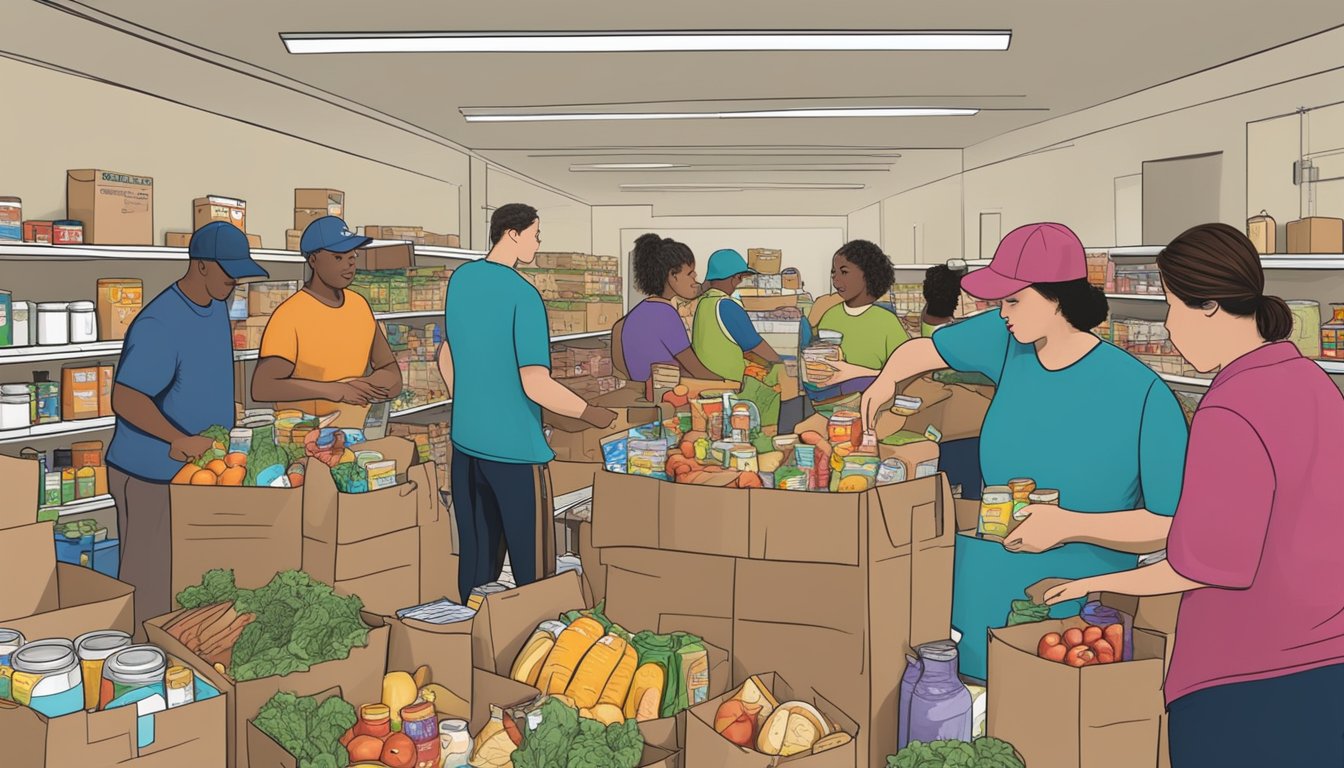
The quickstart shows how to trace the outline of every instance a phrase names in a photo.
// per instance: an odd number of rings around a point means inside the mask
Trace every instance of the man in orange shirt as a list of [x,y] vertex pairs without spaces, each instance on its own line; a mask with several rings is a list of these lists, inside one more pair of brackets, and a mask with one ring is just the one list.
[[302,236],[301,247],[313,274],[302,290],[279,306],[266,326],[252,383],[252,398],[259,402],[275,402],[278,408],[294,408],[320,417],[340,413],[333,426],[363,429],[369,404],[390,400],[402,391],[402,376],[393,351],[365,298],[347,289],[356,275],[356,250],[368,244],[372,239],[354,235],[338,217],[324,217],[310,224]]

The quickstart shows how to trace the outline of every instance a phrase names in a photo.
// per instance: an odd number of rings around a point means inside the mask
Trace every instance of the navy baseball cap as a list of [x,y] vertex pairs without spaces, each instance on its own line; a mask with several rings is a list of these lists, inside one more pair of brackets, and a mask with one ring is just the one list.
[[269,277],[268,272],[251,258],[249,243],[245,234],[232,224],[220,221],[207,224],[194,232],[190,240],[188,250],[190,259],[216,262],[229,277],[235,280]]
[[300,240],[300,250],[305,256],[322,250],[342,254],[365,246],[372,242],[372,238],[355,235],[341,218],[333,216],[327,216],[318,219],[310,224],[305,230]]

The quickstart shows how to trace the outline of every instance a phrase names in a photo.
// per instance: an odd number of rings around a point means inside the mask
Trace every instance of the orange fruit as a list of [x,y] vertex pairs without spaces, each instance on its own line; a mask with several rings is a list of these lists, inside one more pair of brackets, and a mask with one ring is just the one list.
[[242,486],[246,476],[246,468],[241,466],[227,468],[219,477],[218,485],[235,487]]
[[171,484],[190,484],[192,477],[200,469],[191,463],[186,463],[173,478]]
[[304,473],[289,473],[288,477],[289,477],[291,487],[295,488],[303,486],[304,480]]
[[214,486],[218,484],[218,478],[216,474],[208,469],[202,469],[197,471],[191,476],[190,485]]
[[230,467],[223,460],[215,459],[206,464],[205,470],[206,469],[212,472],[217,476],[222,475],[222,473]]
[[247,463],[247,455],[240,452],[234,452],[229,454],[224,458],[224,463],[231,468],[240,466],[245,467]]
[[373,736],[362,735],[356,737],[350,741],[347,747],[351,761],[378,761],[382,754],[384,746],[383,741]]
[[394,733],[386,740],[381,751],[380,761],[391,768],[412,768],[416,765],[417,751],[414,742],[403,733]]

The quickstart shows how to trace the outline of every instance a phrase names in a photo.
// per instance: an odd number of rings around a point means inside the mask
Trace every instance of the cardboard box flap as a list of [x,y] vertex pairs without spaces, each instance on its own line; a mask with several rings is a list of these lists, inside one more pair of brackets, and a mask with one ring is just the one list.
[[469,698],[471,710],[469,718],[469,732],[477,735],[489,720],[491,705],[508,708],[528,703],[536,699],[541,694],[538,690],[517,682],[509,678],[478,669],[473,672],[472,681],[472,690]]
[[859,565],[862,557],[863,521],[870,508],[869,494],[827,494],[761,489],[751,489],[750,555],[752,559],[847,565]]
[[353,494],[339,493],[331,474],[331,468],[315,460],[308,460],[303,492],[303,537],[324,543],[353,543],[413,527],[419,522],[418,497],[426,477],[422,471],[415,471],[412,462],[416,450],[413,442],[402,438],[389,437],[361,444],[355,449],[381,452],[385,459],[396,461],[399,483],[394,487]]
[[0,530],[0,584],[6,585],[0,591],[0,618],[22,618],[54,610],[60,606],[52,523],[47,522]]
[[481,669],[507,675],[519,653],[539,624],[545,621],[558,619],[563,613],[583,607],[583,593],[578,574],[571,571],[523,587],[487,596],[472,623],[473,653],[473,664]]
[[594,479],[592,517],[594,546],[600,549],[612,547],[641,547],[655,549],[659,546],[659,516],[660,482],[646,478],[598,470]]
[[247,724],[247,745],[249,765],[255,768],[298,768],[297,758],[291,754],[283,747],[262,730],[256,727],[254,721],[249,720]]
[[657,540],[659,549],[733,557],[746,557],[751,547],[751,493],[744,490],[665,482],[651,478],[635,478],[656,487],[659,491]]
[[40,464],[33,460],[0,455],[0,488],[4,488],[6,503],[0,506],[0,529],[29,525],[36,521],[42,480],[40,476]]
[[874,528],[885,532],[885,544],[896,550],[912,544],[920,547],[935,544],[951,544],[956,530],[956,517],[950,488],[943,474],[876,488],[877,501]]

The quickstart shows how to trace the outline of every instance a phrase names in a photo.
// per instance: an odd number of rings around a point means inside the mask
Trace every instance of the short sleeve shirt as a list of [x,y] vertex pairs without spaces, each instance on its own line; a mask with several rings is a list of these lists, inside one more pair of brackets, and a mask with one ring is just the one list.
[[[336,382],[365,376],[369,365],[377,321],[366,299],[353,291],[345,289],[341,307],[328,306],[307,292],[301,290],[278,307],[268,322],[261,342],[260,357],[278,357],[295,364],[294,377],[310,381]],[[339,426],[358,428],[364,425],[369,408],[321,400],[277,404],[277,408],[293,408],[319,416],[340,412]]]
[[629,374],[633,380],[643,382],[651,378],[651,369],[654,364],[678,364],[675,357],[691,347],[689,335],[677,309],[669,303],[655,299],[645,299],[629,312],[625,319],[622,331],[622,349]]

